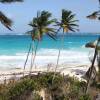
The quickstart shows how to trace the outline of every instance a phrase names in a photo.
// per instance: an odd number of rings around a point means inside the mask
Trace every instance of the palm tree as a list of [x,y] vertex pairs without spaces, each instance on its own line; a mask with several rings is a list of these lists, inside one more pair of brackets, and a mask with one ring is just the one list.
[[100,80],[100,51],[99,50],[97,54],[97,58],[98,70],[98,80]]
[[[98,45],[100,42],[100,35],[99,37],[96,44],[94,55],[91,66],[86,73],[86,76],[88,76],[87,82],[86,93],[88,93],[88,90],[90,86],[93,72],[95,68],[95,66],[94,66],[96,58],[97,58],[97,60],[98,64],[98,68],[100,68],[99,63],[100,65],[100,61],[98,61],[99,60],[100,60],[98,57],[99,56],[98,53],[99,53],[98,50]],[[87,17],[87,18],[92,19],[94,18],[92,17],[96,17],[93,19],[97,19],[100,20],[100,10],[98,11],[97,11],[88,16]],[[98,0],[99,2],[99,6],[100,4],[100,0]]]
[[[40,40],[41,42],[43,35],[47,34],[45,35],[47,35],[51,38],[55,40],[55,29],[50,27],[50,25],[52,25],[55,21],[55,19],[50,19],[51,17],[51,13],[50,13],[47,11],[40,11],[42,12],[37,12],[37,17],[34,17],[32,21],[32,22],[28,25],[32,27],[32,30],[28,32],[27,33],[31,35],[32,41],[32,42],[36,43],[34,42],[37,41],[36,48],[35,47],[35,52],[34,56],[32,60],[33,61],[30,68],[30,73],[31,75],[32,68],[34,64],[35,59],[37,51],[37,49],[38,45]],[[26,64],[24,66],[24,71],[25,69]],[[26,59],[26,63],[27,62],[28,59]],[[28,58],[28,54],[27,57]],[[33,50],[32,51],[33,53]]]
[[[0,11],[0,21],[4,26],[10,30],[11,30],[12,22],[12,20],[8,18]],[[18,2],[22,2],[24,0],[0,0],[0,3],[5,3]]]
[[[76,23],[78,20],[73,19],[75,18],[75,14],[72,14],[72,11],[70,11],[63,9],[62,12],[62,17],[60,22],[57,21],[56,24],[56,26],[59,26],[59,30],[58,28],[57,34],[61,29],[63,30],[62,39],[62,43],[63,45],[64,33],[66,33],[70,31],[74,32],[79,29],[77,29],[78,25]],[[58,67],[60,55],[61,53],[61,49],[59,49],[59,51],[57,59],[57,64],[55,69],[55,73],[57,68]]]
[[100,42],[100,36],[97,41],[97,43],[95,49],[94,56],[92,62],[92,64],[88,71],[85,73],[88,74],[87,85],[86,89],[86,93],[88,93],[88,90],[90,86],[93,72],[95,68],[94,64],[98,53],[98,45]]

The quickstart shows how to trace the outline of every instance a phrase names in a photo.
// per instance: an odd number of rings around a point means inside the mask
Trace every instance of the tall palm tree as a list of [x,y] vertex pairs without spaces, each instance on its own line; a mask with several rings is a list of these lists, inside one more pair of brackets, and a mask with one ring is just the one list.
[[[37,12],[37,17],[34,17],[32,21],[32,22],[28,25],[32,27],[32,30],[28,32],[27,33],[31,35],[32,41],[33,42],[37,41],[36,48],[35,49],[35,53],[32,61],[34,62],[31,64],[30,71],[30,75],[31,73],[33,65],[34,67],[35,56],[36,58],[37,48],[40,40],[41,41],[44,34],[45,36],[45,34],[49,36],[51,38],[55,40],[55,29],[50,27],[55,21],[55,19],[50,19],[52,14],[47,11],[40,11],[42,12]],[[25,67],[24,65],[24,69],[25,71]]]
[[[75,23],[79,21],[77,20],[75,20],[75,14],[72,14],[72,11],[70,11],[63,9],[62,11],[62,15],[60,23],[59,21],[56,22],[56,26],[59,26],[59,28],[57,32],[57,33],[61,30],[63,30],[62,39],[62,43],[63,45],[64,33],[68,33],[70,31],[74,32],[79,29],[77,29],[78,26],[80,26]],[[57,65],[56,63],[55,73],[57,68],[58,67],[60,55],[61,53],[61,49],[60,47],[57,59]]]
[[[12,22],[12,20],[8,18],[0,11],[0,21],[4,26],[10,30],[11,30]],[[22,2],[24,0],[0,0],[0,3],[5,3],[18,2]]]

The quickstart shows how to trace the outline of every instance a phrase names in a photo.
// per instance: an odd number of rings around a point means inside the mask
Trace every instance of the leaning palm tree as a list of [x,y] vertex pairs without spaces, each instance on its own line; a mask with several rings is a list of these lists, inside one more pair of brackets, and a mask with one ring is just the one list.
[[[57,33],[61,30],[63,30],[62,39],[62,43],[63,45],[64,33],[66,33],[70,31],[74,32],[79,29],[77,29],[78,25],[75,23],[79,20],[75,20],[75,14],[72,14],[72,11],[70,11],[63,9],[62,12],[62,17],[60,22],[57,21],[56,24],[56,26],[59,26],[59,28],[57,32]],[[56,66],[55,71],[56,72],[59,62],[60,55],[61,53],[61,49],[59,49],[58,57],[57,58],[57,62]]]
[[97,59],[98,69],[98,80],[100,80],[100,50],[99,50],[97,55]]
[[[37,42],[35,50],[34,56],[33,58],[33,53],[32,54],[33,60],[32,58],[32,63],[30,69],[30,75],[31,73],[33,65],[34,67],[35,56],[36,58],[37,48],[40,40],[41,41],[44,34],[45,36],[45,34],[52,38],[53,39],[55,39],[55,29],[50,27],[55,21],[55,19],[50,19],[51,17],[51,13],[50,13],[47,11],[40,11],[42,12],[37,12],[37,17],[34,17],[32,21],[32,22],[28,25],[32,27],[32,30],[28,32],[27,33],[31,35],[32,41],[33,42],[35,43],[36,40]],[[24,67],[24,71],[25,69],[26,63],[28,59],[29,53],[28,53],[26,61]],[[33,48],[32,51],[33,52]]]
[[[90,67],[86,73],[87,78],[88,76],[87,83],[86,92],[87,94],[91,83],[91,82],[93,74],[93,72],[95,68],[94,64],[95,64],[96,59],[97,57],[98,67],[99,69],[100,67],[100,63],[99,59],[100,61],[99,57],[98,52],[99,54],[98,50],[98,46],[100,42],[100,35],[99,37],[96,44],[95,49],[94,55],[93,58],[92,63]],[[96,19],[100,20],[100,8],[99,10],[95,12],[88,16],[87,17],[87,18],[92,19]],[[100,5],[100,0],[98,0],[99,2],[99,7]]]
[[95,66],[94,66],[98,52],[98,45],[100,42],[100,36],[97,41],[97,43],[95,49],[95,50],[93,58],[92,63],[89,69],[86,73],[86,76],[88,76],[87,83],[86,92],[87,94],[91,83],[92,78],[94,69],[95,69]]
[[[12,20],[7,17],[0,11],[0,21],[4,26],[10,30],[11,30],[12,22]],[[18,2],[22,2],[24,0],[0,0],[0,3],[5,3]]]

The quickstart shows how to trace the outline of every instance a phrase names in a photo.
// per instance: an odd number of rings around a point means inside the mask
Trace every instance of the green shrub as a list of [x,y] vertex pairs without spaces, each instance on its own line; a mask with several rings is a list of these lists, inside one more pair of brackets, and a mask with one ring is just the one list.
[[29,79],[26,79],[22,80],[18,82],[13,86],[10,87],[8,93],[8,98],[11,100],[15,100],[17,96],[18,97],[19,97],[27,91],[31,91],[32,92],[33,91],[35,87],[35,83],[34,80]]
[[91,87],[96,87],[94,88],[100,89],[100,83],[96,82],[98,81],[93,81],[93,84],[92,82]]
[[80,96],[79,100],[91,100],[90,96],[88,95],[84,95]]
[[96,84],[96,88],[100,89],[100,83],[98,84]]
[[34,100],[43,100],[42,97],[41,97],[36,93],[34,93]]
[[53,86],[57,86],[61,85],[62,81],[63,81],[63,77],[59,74],[56,74],[55,78],[54,79],[52,84],[52,81],[54,73],[46,73],[39,76],[41,77],[38,77],[37,82],[37,84],[41,86],[42,87],[47,88]]
[[[54,74],[55,73],[49,72],[51,73],[42,73],[36,76],[37,75],[34,75],[29,78],[29,76],[27,76],[12,84],[11,83],[6,85],[7,86],[0,86],[0,100],[27,100],[25,99],[18,99],[21,98],[25,98],[25,94],[27,96],[29,92],[29,96],[30,95],[34,98],[36,98],[33,100],[42,100],[42,98],[37,94],[33,94],[37,92],[34,91],[38,91],[42,89],[47,89],[51,96],[52,96],[53,100],[90,100],[89,96],[88,95],[84,95],[84,88],[86,87],[86,83],[85,82],[81,82],[77,79],[75,77],[63,76],[58,73],[55,74],[55,76],[54,81],[53,78]],[[52,81],[53,79],[53,82]],[[99,88],[99,85],[98,86]]]

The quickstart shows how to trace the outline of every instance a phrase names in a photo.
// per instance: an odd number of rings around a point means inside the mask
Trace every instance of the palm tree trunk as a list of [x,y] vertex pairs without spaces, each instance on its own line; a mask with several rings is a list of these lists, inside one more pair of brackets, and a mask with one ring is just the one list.
[[63,49],[63,45],[64,35],[64,30],[63,28],[63,32],[61,44],[62,44],[61,47],[60,49],[59,47],[59,51],[58,54],[56,67],[54,73],[54,75],[52,81],[52,83],[55,77],[56,71],[58,67],[60,58],[61,52],[62,47]]
[[100,51],[98,51],[97,54],[97,61],[98,71],[96,81],[100,81]]
[[97,48],[100,41],[100,36],[97,42],[94,55],[91,67],[90,66],[89,77],[87,81],[86,93],[88,93],[88,90],[90,86],[91,82],[90,83],[91,80],[94,67],[95,59],[96,61],[97,52]]
[[32,59],[33,62],[32,63],[30,70],[30,75],[32,70],[32,69],[34,65],[35,60],[37,52],[37,48],[38,48],[39,41],[38,40],[36,46],[34,56]]
[[24,77],[24,73],[26,66],[28,60],[29,54],[32,46],[31,42],[30,45],[27,55],[24,65],[23,74]]
[[[98,74],[100,75],[100,51],[98,51],[97,57],[98,69]],[[100,76],[99,76],[99,77],[100,77]]]
[[32,41],[32,50],[31,61],[31,69],[33,65],[33,51],[34,45]]
[[63,28],[63,33],[61,43],[61,48],[59,50],[57,61],[57,66],[56,64],[55,73],[56,71],[59,63],[61,52],[62,47],[63,49],[63,45],[64,35],[64,30]]

